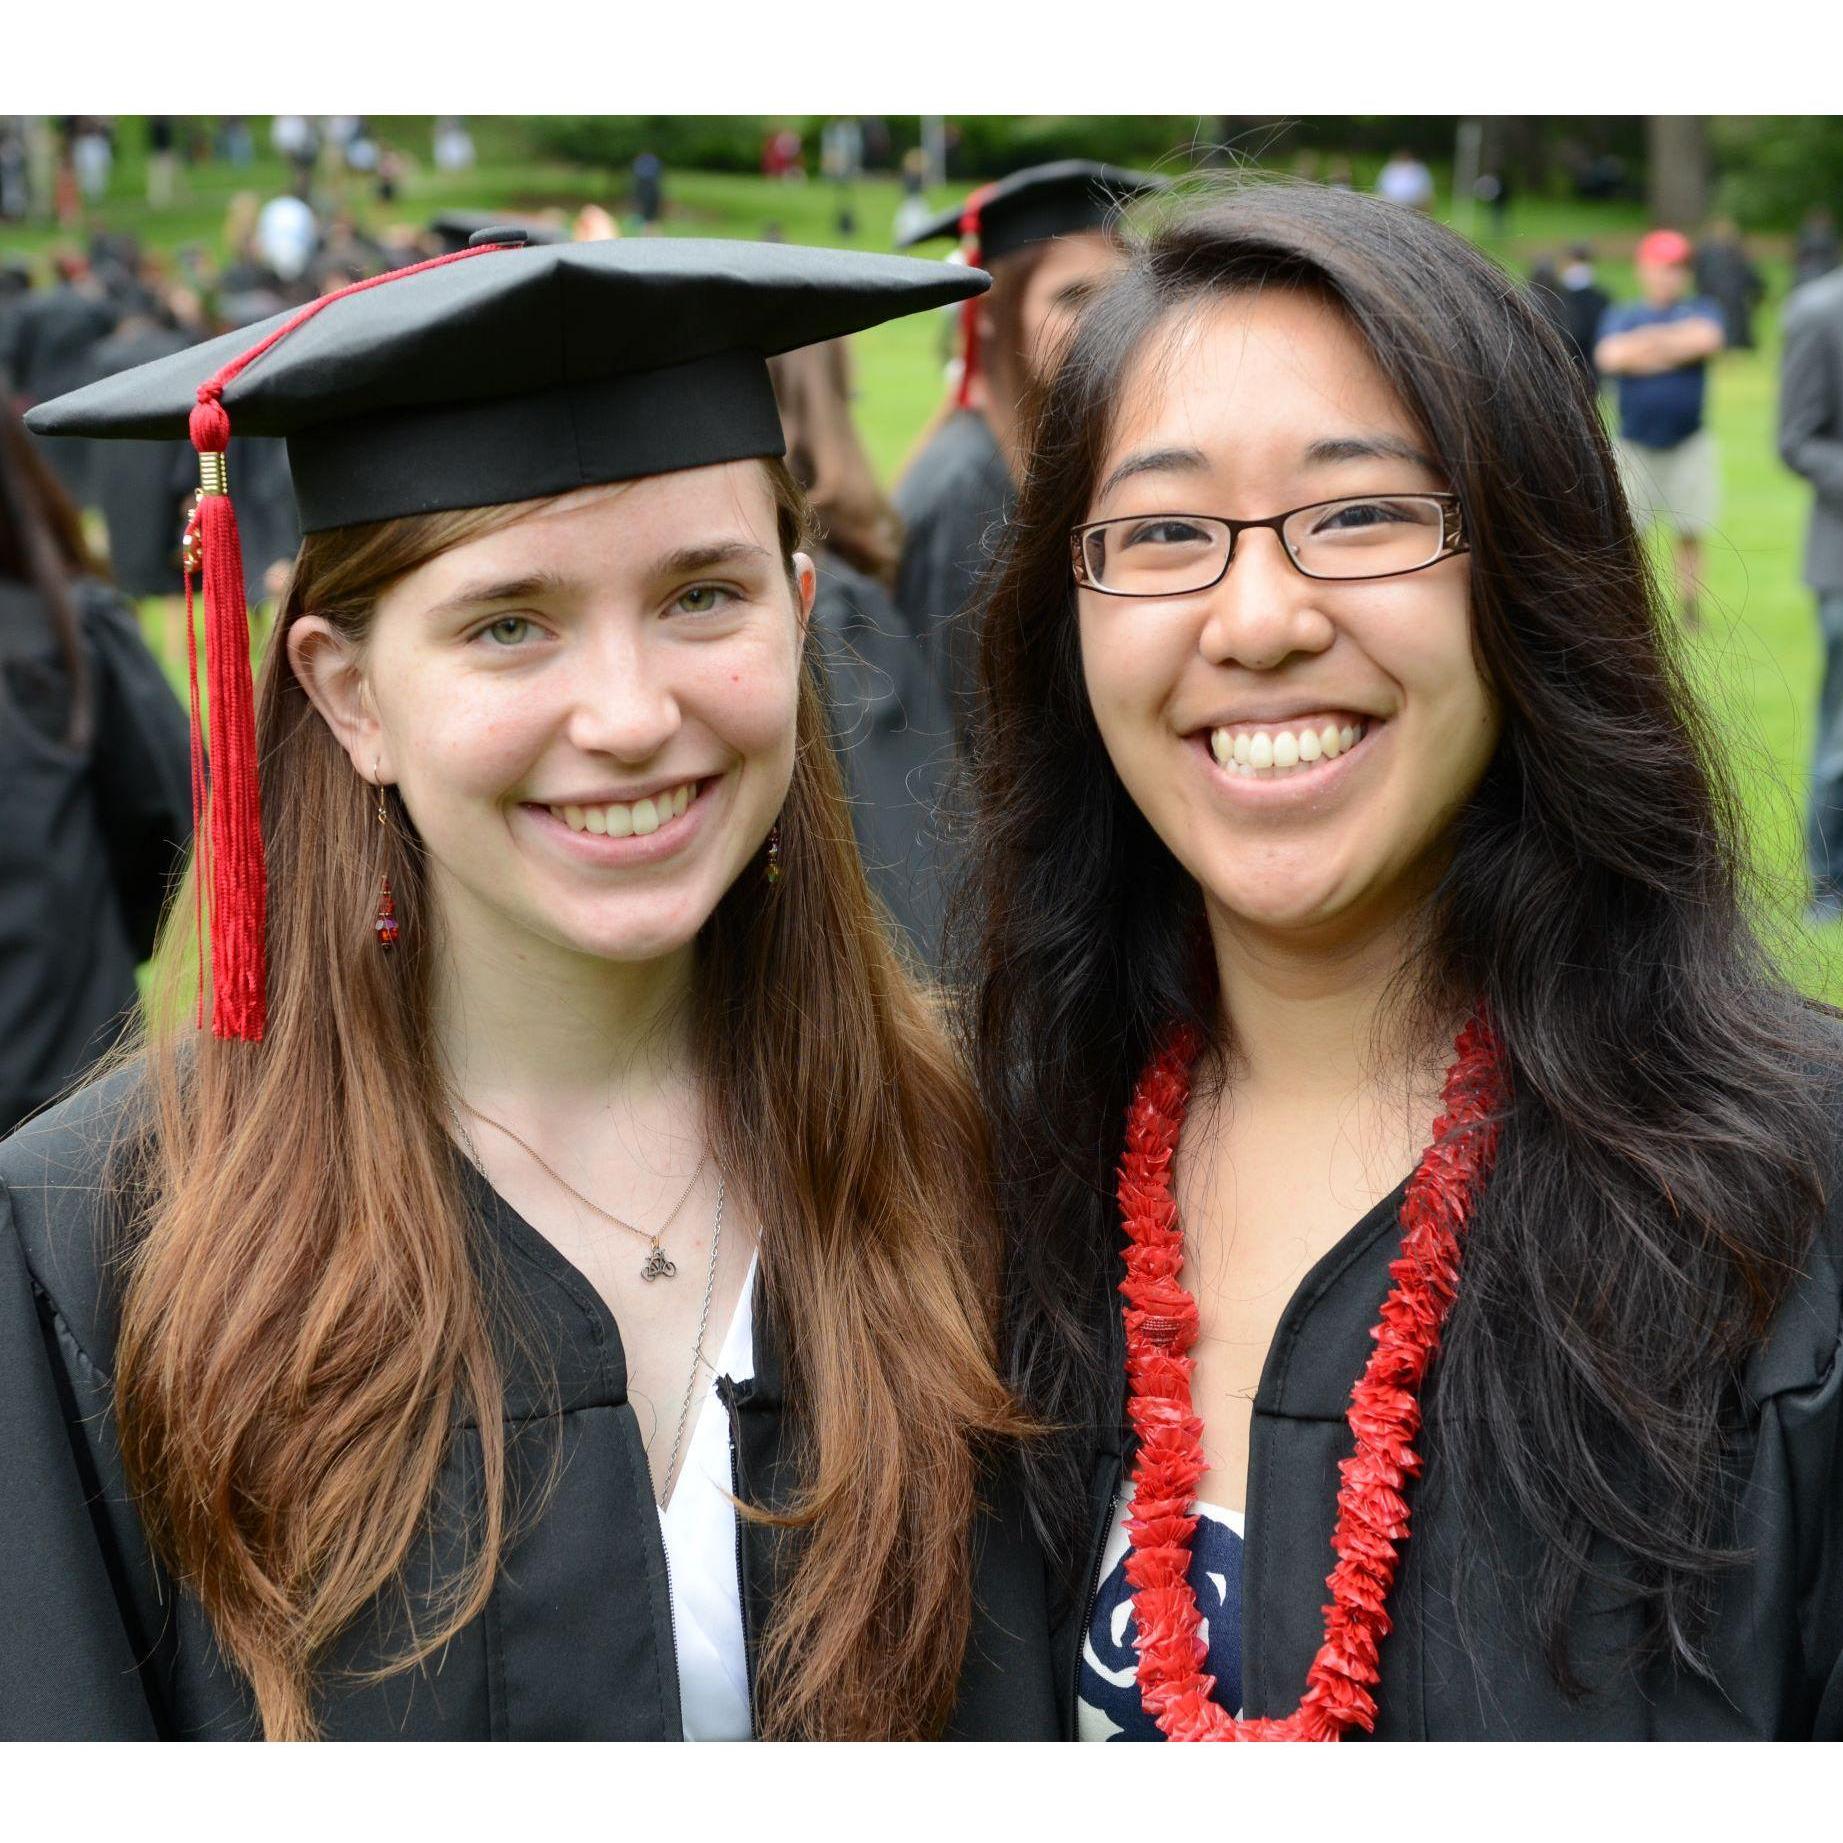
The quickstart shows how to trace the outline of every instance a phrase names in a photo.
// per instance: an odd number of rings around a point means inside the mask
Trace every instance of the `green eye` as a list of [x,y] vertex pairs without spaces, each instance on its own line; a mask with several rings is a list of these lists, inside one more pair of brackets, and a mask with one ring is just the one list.
[[506,616],[494,621],[481,632],[499,646],[511,647],[519,645],[528,635],[532,625],[528,618],[520,616]]
[[730,590],[714,584],[698,584],[681,593],[676,604],[681,611],[692,614],[700,614],[714,611],[734,596]]

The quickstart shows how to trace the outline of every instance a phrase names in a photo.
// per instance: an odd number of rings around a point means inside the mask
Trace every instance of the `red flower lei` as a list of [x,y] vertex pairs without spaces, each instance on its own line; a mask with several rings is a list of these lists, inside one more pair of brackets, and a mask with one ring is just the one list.
[[1188,1028],[1175,1033],[1143,1070],[1130,1103],[1118,1192],[1127,1239],[1124,1319],[1130,1416],[1137,1442],[1125,1577],[1132,1588],[1141,1703],[1168,1740],[1337,1740],[1353,1724],[1373,1731],[1380,1644],[1391,1628],[1385,1607],[1410,1521],[1403,1487],[1422,1467],[1411,1445],[1422,1423],[1418,1395],[1456,1292],[1461,1236],[1495,1156],[1505,1085],[1499,1042],[1481,1014],[1460,1032],[1430,1144],[1408,1183],[1401,1211],[1402,1251],[1389,1268],[1393,1286],[1371,1335],[1377,1346],[1350,1396],[1354,1455],[1342,1462],[1325,1631],[1298,1710],[1286,1718],[1241,1719],[1215,1703],[1189,1577],[1195,1485],[1207,1469],[1190,1389],[1199,1308],[1180,1280],[1184,1246],[1170,1180],[1201,1040]]

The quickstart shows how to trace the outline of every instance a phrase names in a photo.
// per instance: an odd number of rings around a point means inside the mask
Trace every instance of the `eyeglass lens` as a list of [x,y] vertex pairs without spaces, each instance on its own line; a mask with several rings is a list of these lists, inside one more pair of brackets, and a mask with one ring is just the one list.
[[[1441,554],[1445,533],[1443,502],[1427,496],[1349,498],[1292,512],[1282,527],[1282,538],[1297,565],[1310,576],[1333,579],[1358,579],[1402,573],[1426,566]],[[1210,587],[1222,574],[1231,543],[1230,527],[1212,517],[1168,515],[1110,521],[1083,533],[1083,555],[1091,581],[1115,593],[1146,595],[1179,594]]]

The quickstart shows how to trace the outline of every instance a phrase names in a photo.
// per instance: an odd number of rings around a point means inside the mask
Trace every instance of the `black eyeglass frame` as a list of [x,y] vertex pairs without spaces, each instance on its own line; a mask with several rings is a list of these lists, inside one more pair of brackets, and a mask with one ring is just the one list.
[[[1071,528],[1070,543],[1076,584],[1097,593],[1133,599],[1164,599],[1207,592],[1222,581],[1236,556],[1241,532],[1257,529],[1272,529],[1287,560],[1300,575],[1312,581],[1343,582],[1385,580],[1416,573],[1455,556],[1469,553],[1470,545],[1464,534],[1459,496],[1452,491],[1355,494],[1301,505],[1267,518],[1238,520],[1216,515],[1181,512],[1150,512],[1091,522]],[[1300,514],[1329,507],[1378,499],[1432,501],[1440,506],[1442,525],[1440,548],[1431,559],[1407,569],[1355,576],[1326,576],[1305,569],[1286,541],[1283,525]],[[1166,518],[1227,529],[1228,544],[1220,571],[1210,582],[1174,590],[1145,591],[1108,588],[1092,579],[1083,548],[1086,535],[1111,526],[1152,522]]]

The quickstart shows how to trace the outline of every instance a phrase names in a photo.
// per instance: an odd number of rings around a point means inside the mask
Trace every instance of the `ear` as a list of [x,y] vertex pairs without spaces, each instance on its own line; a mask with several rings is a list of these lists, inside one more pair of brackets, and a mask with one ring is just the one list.
[[805,552],[796,552],[792,560],[798,592],[799,604],[797,618],[801,636],[804,641],[816,595],[817,581],[816,567],[811,557]]
[[387,749],[356,646],[320,617],[308,615],[294,620],[287,633],[287,654],[295,677],[364,780],[384,783],[394,779]]

